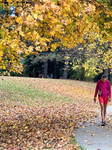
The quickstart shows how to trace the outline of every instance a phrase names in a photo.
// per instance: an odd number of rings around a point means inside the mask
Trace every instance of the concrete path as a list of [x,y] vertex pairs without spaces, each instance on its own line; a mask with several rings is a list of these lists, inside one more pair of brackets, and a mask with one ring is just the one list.
[[84,124],[83,123],[83,127],[78,128],[74,133],[75,133],[75,138],[78,143],[84,148],[87,150],[112,150],[112,122],[109,120],[112,120],[112,106],[108,106],[107,109],[107,125],[103,127],[102,128],[100,121],[101,123],[101,118],[99,114],[99,118],[90,123],[89,121]]

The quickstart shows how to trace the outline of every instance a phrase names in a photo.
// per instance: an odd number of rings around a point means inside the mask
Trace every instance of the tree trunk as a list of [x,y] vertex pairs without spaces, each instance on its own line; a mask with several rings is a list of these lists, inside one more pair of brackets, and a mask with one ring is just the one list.
[[53,78],[56,79],[56,60],[54,58],[54,64],[53,71],[54,69],[53,74]]
[[83,66],[81,69],[81,81],[84,81],[85,75],[85,68]]
[[111,73],[110,75],[111,69],[109,67],[108,72],[108,80],[111,81]]
[[48,59],[45,63],[44,61],[44,78],[47,78],[48,66]]
[[103,74],[106,74],[107,76],[107,80],[108,78],[108,69],[103,69]]
[[68,73],[68,60],[66,58],[64,68],[63,79],[67,79]]

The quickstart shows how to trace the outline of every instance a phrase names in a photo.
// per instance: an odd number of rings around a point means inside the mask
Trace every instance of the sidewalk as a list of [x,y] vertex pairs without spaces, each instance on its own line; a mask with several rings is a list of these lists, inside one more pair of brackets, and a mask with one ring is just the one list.
[[79,128],[74,132],[76,141],[84,148],[87,150],[112,150],[112,123],[108,120],[112,119],[112,106],[108,106],[107,109],[107,125],[103,127],[102,127],[100,122],[101,120],[100,116],[99,118],[94,121],[96,122],[91,123],[87,122],[83,127]]

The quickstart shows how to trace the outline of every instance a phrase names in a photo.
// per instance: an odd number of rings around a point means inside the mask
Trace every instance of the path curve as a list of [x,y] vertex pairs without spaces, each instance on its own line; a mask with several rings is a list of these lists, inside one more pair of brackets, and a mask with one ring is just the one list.
[[110,121],[112,118],[112,106],[108,106],[107,109],[107,125],[104,127],[102,127],[100,122],[101,120],[100,114],[99,113],[99,118],[98,118],[95,120],[91,122],[87,121],[86,122],[83,126],[79,128],[74,132],[76,141],[84,148],[87,150],[112,150],[112,122]]

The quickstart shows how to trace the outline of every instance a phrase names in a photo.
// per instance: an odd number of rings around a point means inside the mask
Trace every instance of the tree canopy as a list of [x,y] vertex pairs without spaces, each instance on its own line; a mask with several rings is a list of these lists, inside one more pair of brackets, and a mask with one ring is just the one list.
[[[23,70],[21,62],[21,55],[25,57],[30,54],[39,55],[37,53],[47,51],[51,46],[51,52],[55,51],[56,47],[61,46],[70,49],[80,43],[84,45],[85,44],[84,37],[86,35],[86,39],[92,43],[94,43],[94,39],[98,36],[103,42],[108,41],[112,42],[112,12],[110,8],[106,5],[104,5],[98,1],[94,0],[87,0],[83,1],[75,0],[31,0],[33,1],[27,0],[6,0],[2,1],[0,0],[0,6],[7,11],[3,14],[2,14],[0,18],[0,48],[1,46],[0,53],[0,69],[4,70],[13,71],[20,73]],[[10,6],[15,7],[15,16],[12,17],[8,12],[10,11]],[[55,38],[55,42],[51,42]]]

